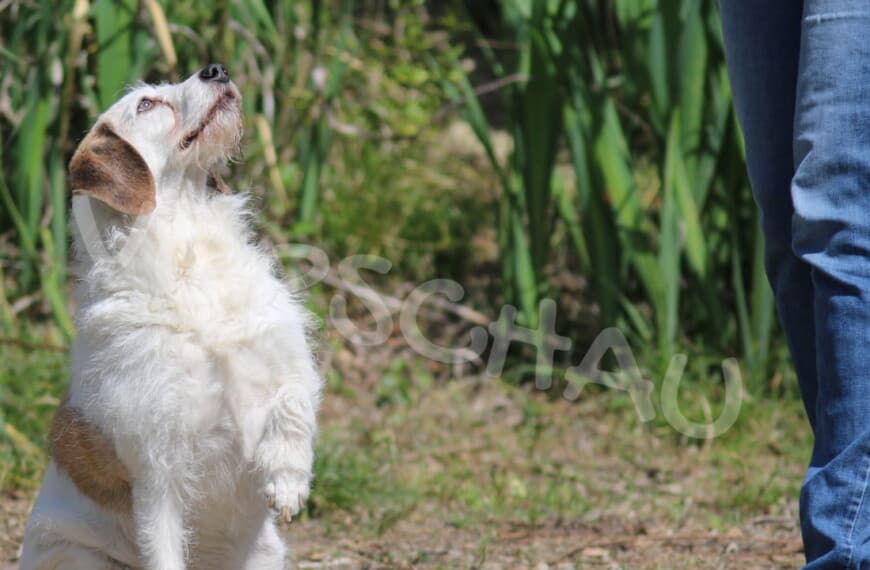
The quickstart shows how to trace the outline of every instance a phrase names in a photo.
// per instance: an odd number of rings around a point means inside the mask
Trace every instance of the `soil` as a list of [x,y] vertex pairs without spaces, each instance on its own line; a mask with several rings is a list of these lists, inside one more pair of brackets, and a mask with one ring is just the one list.
[[[448,382],[436,377],[427,384],[407,387],[407,402],[386,404],[377,396],[384,368],[370,366],[377,358],[338,353],[331,362],[368,373],[355,379],[346,374],[340,387],[331,386],[321,413],[321,443],[336,445],[368,458],[388,448],[388,455],[373,457],[374,465],[384,466],[383,485],[424,485],[401,505],[383,505],[400,513],[386,525],[379,516],[378,494],[359,499],[359,507],[336,507],[318,503],[316,486],[312,499],[317,507],[284,530],[291,548],[293,567],[303,569],[469,568],[492,569],[772,569],[800,567],[803,561],[794,496],[803,468],[801,459],[778,448],[783,440],[804,438],[788,434],[789,426],[777,431],[775,414],[789,414],[772,405],[761,428],[746,423],[751,448],[686,443],[671,433],[628,420],[633,411],[608,409],[603,393],[574,403],[479,376],[463,377],[452,370]],[[0,492],[0,570],[13,569],[33,492]],[[463,478],[484,496],[495,481],[519,482],[530,490],[510,508],[470,511],[465,499],[432,488],[432,481],[463,482]],[[541,517],[526,516],[525,509],[534,507],[542,481],[582,494],[588,506],[576,511],[545,510]],[[749,487],[752,498],[774,488],[782,489],[767,503],[742,503],[736,496]],[[374,446],[373,441],[388,441],[389,445]],[[332,473],[341,482],[345,473]]]
[[[723,532],[710,531],[703,528],[671,528],[652,520],[643,525],[628,525],[618,520],[605,520],[592,524],[557,521],[537,526],[501,525],[485,529],[456,528],[441,521],[414,516],[397,524],[382,536],[374,539],[353,536],[353,532],[337,532],[316,519],[293,523],[285,532],[292,551],[293,567],[300,569],[358,570],[400,568],[453,568],[563,570],[579,568],[688,570],[703,569],[778,569],[797,568],[804,562],[794,516],[759,518],[742,527]],[[7,496],[0,505],[2,570],[14,570],[22,528],[30,503],[24,498]]]

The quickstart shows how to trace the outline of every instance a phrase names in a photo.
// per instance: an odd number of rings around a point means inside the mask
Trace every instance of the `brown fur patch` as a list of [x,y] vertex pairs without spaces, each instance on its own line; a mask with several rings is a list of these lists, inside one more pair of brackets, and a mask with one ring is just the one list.
[[51,454],[58,468],[70,478],[80,492],[105,509],[117,512],[131,512],[132,502],[129,472],[117,456],[111,443],[97,427],[84,418],[79,409],[69,406],[65,400],[55,413],[50,432],[50,442]]
[[105,203],[114,209],[123,213],[134,215],[149,214],[156,206],[156,193],[154,179],[145,161],[135,148],[122,138],[106,123],[98,123],[80,144],[70,163],[70,172],[72,192],[89,195]]

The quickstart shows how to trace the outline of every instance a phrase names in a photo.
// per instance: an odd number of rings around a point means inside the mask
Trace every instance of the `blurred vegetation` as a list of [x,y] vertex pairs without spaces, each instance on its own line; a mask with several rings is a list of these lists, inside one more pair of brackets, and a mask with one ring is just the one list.
[[[63,348],[73,334],[69,308],[66,164],[78,141],[100,113],[133,81],[179,80],[212,60],[224,62],[243,93],[247,132],[244,159],[231,173],[234,187],[262,196],[262,230],[273,242],[306,241],[325,248],[334,258],[356,253],[379,254],[393,261],[392,278],[409,282],[450,276],[467,286],[466,302],[494,318],[503,302],[518,306],[520,324],[535,328],[541,299],[558,300],[558,328],[583,348],[602,326],[620,325],[643,356],[641,366],[659,378],[675,351],[702,352],[707,358],[692,365],[708,380],[724,356],[740,356],[755,395],[781,395],[786,383],[769,381],[785,352],[772,346],[774,307],[763,270],[755,207],[745,179],[741,139],[731,107],[716,0],[376,0],[234,1],[170,2],[155,0],[13,0],[0,3],[0,338],[0,359],[29,353],[9,343]],[[7,390],[0,375],[0,429],[1,441],[35,420],[21,391]],[[58,397],[57,373],[53,385],[25,384]],[[28,357],[16,364],[28,375]]]
[[[697,0],[623,0],[612,2],[503,2],[494,36],[518,47],[508,58],[489,48],[482,52],[500,77],[522,77],[506,90],[507,127],[513,136],[514,151],[505,165],[488,153],[502,183],[499,229],[506,297],[519,305],[527,323],[535,325],[539,299],[553,292],[545,270],[552,257],[554,223],[561,223],[578,259],[576,269],[590,280],[603,324],[625,322],[644,343],[657,346],[660,357],[668,360],[688,336],[725,351],[738,344],[757,382],[766,375],[773,318],[772,296],[762,270],[761,245],[752,201],[743,174],[743,152],[731,105],[716,2]],[[487,149],[492,128],[479,105],[470,104],[465,114]],[[562,149],[569,154],[574,176],[556,169]],[[462,83],[462,92],[469,96],[470,84]]]

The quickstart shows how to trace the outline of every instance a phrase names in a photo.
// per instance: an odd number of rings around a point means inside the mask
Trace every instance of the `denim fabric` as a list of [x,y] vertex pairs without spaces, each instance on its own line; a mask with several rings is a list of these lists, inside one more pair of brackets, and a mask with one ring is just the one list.
[[806,410],[815,435],[813,453],[800,497],[802,531],[809,569],[870,568],[870,296],[870,1],[858,0],[721,0],[726,52],[736,109],[745,137],[750,179],[759,208],[765,241],[766,268],[776,299],[778,313],[792,354]]

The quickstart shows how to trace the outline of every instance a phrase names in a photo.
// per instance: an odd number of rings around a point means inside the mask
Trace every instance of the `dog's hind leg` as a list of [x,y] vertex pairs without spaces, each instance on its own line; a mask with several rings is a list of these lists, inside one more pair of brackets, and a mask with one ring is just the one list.
[[287,548],[279,536],[276,527],[272,520],[267,520],[261,529],[254,543],[249,557],[241,567],[244,570],[282,570],[286,567]]
[[141,485],[133,486],[133,511],[137,533],[137,541],[147,570],[184,570],[187,541],[187,535],[184,524],[184,511],[181,499],[164,478],[157,476],[143,476]]
[[265,519],[260,527],[252,529],[251,533],[239,539],[233,546],[233,554],[230,558],[230,562],[225,566],[226,570],[282,570],[288,567],[286,559],[287,555],[287,549],[277,532],[274,522],[270,519]]
[[100,570],[122,568],[124,564],[139,568],[139,559],[135,546],[131,541],[126,517],[105,512],[78,491],[71,479],[58,469],[55,460],[50,460],[44,481],[30,517],[25,533],[20,564],[20,570],[48,570],[65,569]]
[[128,568],[93,550],[69,543],[56,543],[37,552],[25,554],[20,563],[19,570],[123,570]]

